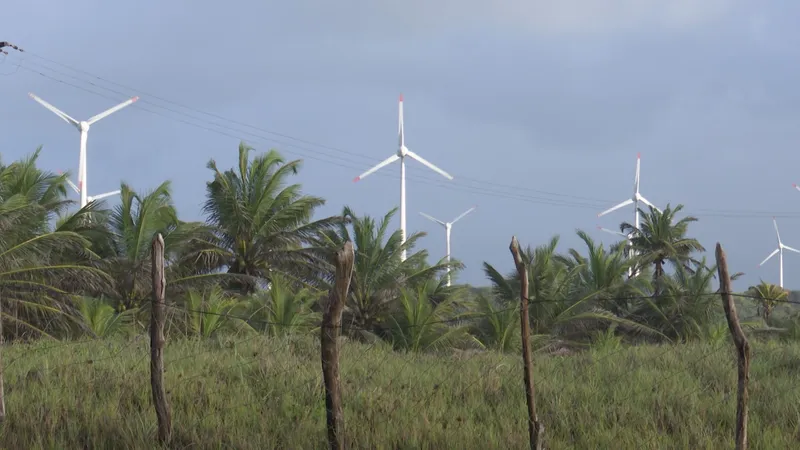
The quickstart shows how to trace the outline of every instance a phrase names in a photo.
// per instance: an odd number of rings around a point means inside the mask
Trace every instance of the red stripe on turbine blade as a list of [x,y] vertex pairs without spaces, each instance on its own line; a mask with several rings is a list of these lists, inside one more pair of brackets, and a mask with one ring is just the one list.
[[353,180],[353,182],[358,182],[360,180],[360,176],[356,177]]

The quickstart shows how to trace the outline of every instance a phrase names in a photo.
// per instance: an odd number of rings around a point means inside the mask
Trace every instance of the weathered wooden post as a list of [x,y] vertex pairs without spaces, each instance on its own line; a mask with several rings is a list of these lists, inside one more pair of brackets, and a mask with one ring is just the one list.
[[736,450],[746,450],[748,446],[747,439],[748,409],[749,395],[748,391],[750,360],[751,350],[747,339],[741,327],[732,294],[731,281],[727,265],[726,256],[724,251],[718,242],[715,251],[720,282],[720,290],[723,305],[729,329],[734,341],[737,350],[738,368],[737,408],[736,415],[735,446]]
[[150,329],[150,340],[151,354],[150,369],[152,396],[157,418],[158,434],[158,442],[165,443],[170,442],[171,432],[171,416],[166,396],[163,380],[164,367],[163,358],[163,351],[165,344],[164,330],[165,322],[165,292],[166,286],[164,252],[164,240],[160,233],[154,237],[152,244],[152,301]]
[[528,418],[530,446],[532,450],[541,450],[543,446],[544,425],[539,422],[536,411],[535,398],[535,390],[533,378],[532,359],[530,345],[530,329],[528,287],[528,272],[521,254],[519,244],[515,236],[511,240],[510,250],[513,256],[516,269],[519,275],[521,287],[520,300],[520,315],[524,369],[524,381],[528,411]]
[[323,314],[321,333],[321,356],[323,376],[326,395],[325,399],[326,407],[327,431],[330,450],[344,450],[344,424],[339,372],[339,351],[338,340],[341,331],[342,315],[349,289],[354,263],[354,251],[352,243],[348,241],[336,254],[335,262],[336,268],[335,277],[335,283],[330,293],[327,306]]

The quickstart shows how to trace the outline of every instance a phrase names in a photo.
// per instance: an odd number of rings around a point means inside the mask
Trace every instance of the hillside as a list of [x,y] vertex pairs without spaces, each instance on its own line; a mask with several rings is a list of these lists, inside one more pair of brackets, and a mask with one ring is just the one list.
[[[546,440],[551,449],[589,448],[598,449],[731,448],[735,413],[735,372],[731,345],[724,337],[716,343],[654,347],[616,347],[611,339],[593,351],[571,356],[534,356],[539,414],[546,427]],[[519,357],[487,353],[406,354],[391,352],[384,347],[344,342],[342,372],[347,437],[351,448],[475,448],[524,449],[528,445]],[[325,448],[324,408],[318,349],[313,338],[271,339],[261,337],[238,340],[179,341],[167,343],[165,380],[173,416],[175,448],[213,449]],[[148,340],[143,336],[136,339],[53,344],[11,345],[4,352],[8,417],[0,435],[5,448],[121,448],[152,449],[155,423],[149,392]],[[751,449],[772,449],[797,447],[800,397],[797,380],[800,345],[755,345],[750,412]]]

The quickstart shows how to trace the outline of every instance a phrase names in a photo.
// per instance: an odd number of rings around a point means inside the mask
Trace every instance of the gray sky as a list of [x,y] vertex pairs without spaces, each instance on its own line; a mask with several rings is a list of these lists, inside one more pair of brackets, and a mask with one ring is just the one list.
[[[579,227],[608,243],[614,238],[595,229],[598,224],[612,229],[634,215],[630,209],[597,219],[597,213],[631,196],[636,154],[642,152],[642,195],[658,205],[682,203],[701,220],[691,231],[710,250],[721,240],[734,270],[747,272],[738,289],[765,279],[777,283],[777,258],[759,269],[756,265],[777,246],[770,216],[777,213],[784,244],[800,248],[800,194],[790,186],[800,181],[795,154],[800,137],[799,30],[795,27],[800,5],[790,1],[746,2],[730,0],[588,0],[483,2],[475,0],[340,1],[297,0],[290,2],[240,0],[222,4],[205,0],[119,2],[32,0],[4,5],[1,37],[29,50],[0,61],[3,130],[0,149],[6,162],[44,146],[41,164],[48,169],[77,171],[78,133],[26,96],[30,90],[78,119],[85,119],[135,94],[142,101],[95,125],[89,137],[89,194],[114,190],[121,179],[144,191],[167,179],[173,180],[175,199],[184,220],[199,219],[210,157],[226,168],[234,163],[240,137],[262,151],[272,147],[306,162],[300,177],[306,191],[329,200],[321,214],[335,214],[348,204],[361,214],[380,215],[399,204],[398,165],[354,185],[352,178],[396,150],[397,94],[404,93],[407,146],[455,176],[450,182],[412,161],[408,163],[408,229],[429,232],[424,242],[434,259],[444,255],[444,229],[418,216],[420,211],[448,221],[476,203],[479,209],[453,227],[453,255],[468,264],[460,280],[485,285],[481,264],[485,260],[507,271],[512,268],[508,245],[513,233],[525,244],[539,244],[560,233],[562,251],[580,244],[573,231]],[[800,289],[800,254],[785,255],[785,285]]]

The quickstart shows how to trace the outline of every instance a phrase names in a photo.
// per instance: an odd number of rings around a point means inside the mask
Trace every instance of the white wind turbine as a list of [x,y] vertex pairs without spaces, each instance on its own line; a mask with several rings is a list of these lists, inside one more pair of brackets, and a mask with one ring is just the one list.
[[[634,225],[638,230],[640,224],[639,201],[659,211],[660,213],[661,210],[653,205],[653,204],[640,194],[640,152],[637,156],[636,170],[635,174],[633,196],[630,198],[598,214],[597,217],[601,217],[614,211],[629,205],[633,205],[634,209]],[[628,246],[632,245],[630,240],[628,237]],[[628,254],[634,255],[633,250]]]
[[[451,259],[451,248],[450,241],[452,225],[476,209],[476,206],[473,207],[464,212],[450,222],[445,222],[435,218],[427,214],[420,212],[421,215],[426,218],[443,226],[446,231],[446,254],[447,262],[450,263]],[[451,281],[450,268],[449,264],[446,270],[447,278],[447,286],[451,286]]]
[[782,243],[778,229],[777,224],[775,217],[773,217],[773,222],[776,233],[778,243],[778,247],[763,260],[758,266],[760,267],[765,263],[771,258],[777,254],[779,254],[779,286],[783,289],[783,250],[788,250],[796,253],[800,253],[800,250],[787,246]]
[[88,132],[92,124],[137,101],[139,97],[134,97],[84,121],[78,121],[53,106],[32,93],[29,93],[29,96],[68,123],[76,127],[80,133],[80,148],[77,186],[68,180],[69,184],[80,194],[80,207],[83,208],[89,202],[93,200],[117,194],[121,191],[115,191],[97,195],[92,197],[88,196],[87,179],[87,148]]
[[[416,160],[432,170],[440,174],[450,180],[454,179],[451,175],[426,160],[406,147],[404,141],[403,112],[403,96],[401,93],[399,100],[398,139],[399,139],[398,148],[396,153],[355,178],[353,181],[357,182],[362,179],[384,167],[398,160],[400,161],[400,219],[402,241],[404,244],[406,237],[406,219],[405,158],[410,157]],[[404,262],[406,258],[406,250],[404,249],[401,254],[401,258]]]

